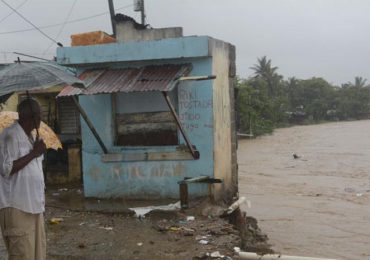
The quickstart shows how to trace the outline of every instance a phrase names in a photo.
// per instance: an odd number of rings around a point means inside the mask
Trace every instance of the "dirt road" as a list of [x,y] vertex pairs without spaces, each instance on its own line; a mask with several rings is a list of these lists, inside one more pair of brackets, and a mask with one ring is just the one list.
[[[284,254],[360,260],[370,259],[370,120],[362,121],[334,123],[278,129],[273,135],[259,138],[255,140],[243,140],[239,142],[238,160],[239,164],[239,193],[252,201],[252,207],[245,210],[259,220],[259,224],[263,231],[267,233],[275,250]],[[293,159],[293,154],[299,155],[297,159]]]

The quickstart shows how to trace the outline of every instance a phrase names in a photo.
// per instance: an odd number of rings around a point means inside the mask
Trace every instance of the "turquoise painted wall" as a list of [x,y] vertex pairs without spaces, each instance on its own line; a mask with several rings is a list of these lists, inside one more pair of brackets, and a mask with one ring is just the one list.
[[[177,107],[178,113],[191,141],[200,152],[200,160],[118,162],[106,163],[101,160],[102,150],[86,125],[81,118],[81,127],[83,147],[83,175],[85,196],[102,198],[119,197],[136,199],[179,198],[179,188],[177,182],[187,177],[206,175],[213,177],[213,100],[213,80],[180,83],[177,90],[178,100]],[[82,47],[58,48],[58,62],[64,65],[72,65],[79,64],[79,71],[94,67],[123,67],[168,64],[192,63],[193,68],[190,75],[212,75],[212,59],[209,55],[208,37],[188,37],[149,42],[142,42],[119,44],[111,44]],[[125,153],[123,154],[157,151],[155,152],[175,151],[177,146],[157,147],[119,147],[114,145],[114,126],[112,112],[112,99],[110,94],[99,94],[101,95],[79,96],[80,103],[90,118],[110,153]],[[204,184],[190,184],[189,189],[189,196],[202,196],[208,194],[208,186]],[[180,143],[185,144],[184,140],[180,137]]]
[[178,59],[189,58],[206,57],[210,56],[209,43],[209,37],[205,36],[189,36],[191,37],[174,38],[152,41],[117,43],[96,45],[86,46],[57,48],[57,61],[59,64],[68,66],[75,65],[81,65],[101,63],[122,62],[137,62],[170,59]]

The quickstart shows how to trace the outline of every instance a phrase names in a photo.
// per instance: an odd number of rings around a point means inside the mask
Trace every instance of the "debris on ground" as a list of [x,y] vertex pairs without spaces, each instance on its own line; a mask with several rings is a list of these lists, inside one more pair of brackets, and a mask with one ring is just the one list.
[[155,206],[139,207],[133,208],[128,208],[136,213],[134,215],[140,218],[144,218],[146,214],[154,210],[171,211],[176,210],[181,208],[181,205],[179,200],[178,202],[171,204],[167,205]]
[[54,217],[52,218],[51,218],[49,222],[51,223],[49,224],[58,224],[64,220],[63,218],[58,218]]
[[[214,205],[207,200],[194,200],[188,209],[179,209],[172,211],[166,211],[155,209],[145,214],[145,218],[136,218],[128,208],[136,208],[127,202],[119,201],[117,205],[112,201],[85,199],[78,188],[69,188],[62,191],[59,196],[53,196],[55,189],[48,189],[45,215],[46,223],[48,254],[48,259],[151,259],[155,260],[178,259],[235,259],[234,247],[241,247],[243,251],[272,252],[267,242],[267,238],[259,229],[255,220],[242,214],[238,208],[229,216],[225,216],[228,205]],[[50,222],[55,216],[63,216],[63,221],[59,221],[57,225]],[[0,245],[0,258],[6,254],[4,245]],[[239,224],[232,220],[244,218],[245,225]]]

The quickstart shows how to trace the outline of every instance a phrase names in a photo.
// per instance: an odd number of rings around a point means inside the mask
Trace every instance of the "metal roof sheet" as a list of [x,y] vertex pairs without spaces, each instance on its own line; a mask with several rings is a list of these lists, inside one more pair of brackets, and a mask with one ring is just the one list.
[[107,93],[124,92],[161,91],[170,91],[176,86],[180,77],[188,75],[191,69],[191,64],[182,64],[180,65],[165,65],[149,66],[137,68],[111,69],[99,70],[88,70],[82,73],[79,78],[84,81],[86,88],[84,89],[80,89],[69,86],[65,87],[57,97],[65,96],[78,95],[82,94],[87,95]]

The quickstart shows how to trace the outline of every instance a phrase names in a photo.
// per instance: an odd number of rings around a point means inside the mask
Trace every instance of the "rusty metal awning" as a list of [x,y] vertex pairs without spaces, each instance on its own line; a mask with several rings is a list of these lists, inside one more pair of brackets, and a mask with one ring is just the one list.
[[79,78],[84,81],[86,88],[84,89],[80,89],[69,86],[65,87],[57,97],[79,95],[88,95],[108,93],[127,92],[159,91],[164,92],[171,91],[177,84],[180,78],[180,77],[187,76],[191,70],[191,64],[182,64],[180,65],[166,65],[148,66],[137,68],[111,69],[95,69],[87,70],[81,74]]

